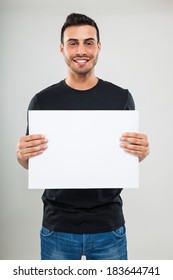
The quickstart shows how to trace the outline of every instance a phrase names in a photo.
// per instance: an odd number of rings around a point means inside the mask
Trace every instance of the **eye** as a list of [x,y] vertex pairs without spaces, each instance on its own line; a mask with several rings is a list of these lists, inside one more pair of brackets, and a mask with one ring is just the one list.
[[75,41],[69,41],[68,44],[70,46],[76,46],[77,44],[77,42]]
[[94,42],[92,41],[88,41],[87,40],[86,45],[90,46],[94,45]]

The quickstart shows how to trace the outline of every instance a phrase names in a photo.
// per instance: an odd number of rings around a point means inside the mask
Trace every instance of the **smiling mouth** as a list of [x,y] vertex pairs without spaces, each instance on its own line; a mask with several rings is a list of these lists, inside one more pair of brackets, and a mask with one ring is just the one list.
[[87,58],[76,58],[72,60],[79,65],[85,65],[89,60],[89,58],[85,59]]

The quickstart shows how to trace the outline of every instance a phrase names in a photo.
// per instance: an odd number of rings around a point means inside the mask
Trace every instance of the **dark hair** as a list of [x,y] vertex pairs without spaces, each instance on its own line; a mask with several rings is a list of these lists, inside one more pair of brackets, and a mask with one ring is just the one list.
[[95,21],[87,16],[82,14],[72,13],[69,15],[68,15],[64,24],[62,27],[61,32],[61,43],[63,43],[63,40],[64,32],[67,27],[74,26],[85,25],[89,25],[95,27],[97,34],[97,39],[99,44],[100,40],[100,36],[98,27]]

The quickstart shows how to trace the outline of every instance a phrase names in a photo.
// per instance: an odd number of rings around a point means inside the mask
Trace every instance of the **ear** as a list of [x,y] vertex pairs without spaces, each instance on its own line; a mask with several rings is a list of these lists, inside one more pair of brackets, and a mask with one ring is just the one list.
[[100,53],[101,50],[101,42],[98,43],[98,49]]
[[63,55],[64,51],[64,46],[61,42],[60,47],[60,51]]

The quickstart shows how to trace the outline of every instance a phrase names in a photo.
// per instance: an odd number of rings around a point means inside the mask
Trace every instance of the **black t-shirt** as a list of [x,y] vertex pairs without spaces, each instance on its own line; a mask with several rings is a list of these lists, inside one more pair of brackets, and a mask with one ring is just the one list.
[[[79,233],[89,233],[104,232],[114,230],[125,224],[122,208],[122,200],[120,196],[122,189],[112,188],[114,189],[45,189],[42,198],[44,204],[43,225],[44,226],[51,230],[64,232]],[[134,110],[135,107],[133,99],[129,91],[121,88],[109,82],[99,79],[97,85],[90,89],[81,91],[69,87],[64,80],[45,89],[34,96],[29,105],[29,110]]]

